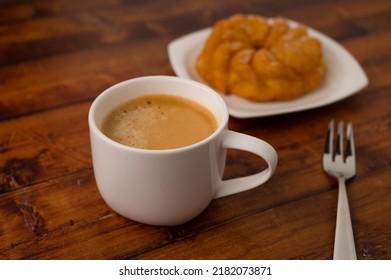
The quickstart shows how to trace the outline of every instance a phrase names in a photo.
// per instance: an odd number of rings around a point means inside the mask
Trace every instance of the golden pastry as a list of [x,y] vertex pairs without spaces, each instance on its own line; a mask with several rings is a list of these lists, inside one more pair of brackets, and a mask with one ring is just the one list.
[[254,15],[235,15],[229,18],[216,23],[196,63],[196,68],[201,77],[215,89],[226,94],[231,93],[255,101],[287,100],[301,96],[313,90],[320,85],[326,74],[326,67],[323,61],[321,43],[316,39],[309,36],[305,27],[301,26],[292,29],[283,18],[278,18],[269,24],[266,18]]

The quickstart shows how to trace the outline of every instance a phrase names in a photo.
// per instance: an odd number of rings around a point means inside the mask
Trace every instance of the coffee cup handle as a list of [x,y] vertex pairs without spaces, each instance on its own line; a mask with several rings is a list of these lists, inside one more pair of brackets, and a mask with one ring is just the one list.
[[243,177],[226,180],[222,181],[215,194],[214,198],[218,198],[226,196],[251,189],[265,183],[273,174],[276,168],[278,159],[276,151],[270,144],[260,139],[247,135],[233,131],[227,130],[222,143],[222,148],[229,148],[247,151],[259,156],[265,160],[268,166],[265,170],[255,174]]

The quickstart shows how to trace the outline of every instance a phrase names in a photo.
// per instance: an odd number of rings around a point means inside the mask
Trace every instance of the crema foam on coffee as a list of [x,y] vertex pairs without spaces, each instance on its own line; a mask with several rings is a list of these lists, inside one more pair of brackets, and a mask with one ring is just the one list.
[[133,99],[121,105],[112,111],[105,119],[102,126],[102,132],[108,137],[115,141],[128,146],[144,149],[157,150],[178,148],[190,145],[198,142],[210,136],[217,128],[217,122],[213,114],[206,108],[196,102],[182,97],[166,94],[152,94]]

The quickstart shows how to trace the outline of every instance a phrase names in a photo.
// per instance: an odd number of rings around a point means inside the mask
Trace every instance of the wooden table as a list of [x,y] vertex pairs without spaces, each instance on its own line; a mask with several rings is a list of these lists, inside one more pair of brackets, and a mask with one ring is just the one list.
[[[357,158],[357,177],[347,185],[358,259],[391,259],[391,42],[391,2],[386,0],[252,1],[128,1],[114,0],[82,1],[10,1],[0,3],[0,259],[332,259],[337,202],[337,183],[322,171],[322,153],[327,126],[330,118],[354,122]],[[248,119],[230,118],[230,129],[262,138],[274,146],[279,156],[279,165],[272,179],[262,186],[249,191],[216,200],[198,217],[182,226],[170,227],[157,227],[140,224],[119,216],[105,204],[97,190],[92,167],[87,115],[93,99],[109,86],[130,78],[148,75],[175,75],[167,57],[167,46],[170,41],[189,32],[210,26],[217,20],[237,13],[255,13],[270,17],[281,15],[306,24],[332,37],[350,51],[363,67],[369,79],[368,87],[343,101],[316,109],[276,116]],[[242,152],[229,151],[225,178],[256,173],[264,163],[253,155]]]

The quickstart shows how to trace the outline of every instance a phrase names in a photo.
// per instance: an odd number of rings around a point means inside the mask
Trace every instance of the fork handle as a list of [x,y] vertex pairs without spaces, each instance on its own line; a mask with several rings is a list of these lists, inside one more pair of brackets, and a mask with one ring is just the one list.
[[338,182],[339,182],[338,201],[337,216],[335,237],[334,248],[334,260],[356,260],[357,258],[356,253],[351,219],[348,201],[345,182],[345,179],[339,177]]

